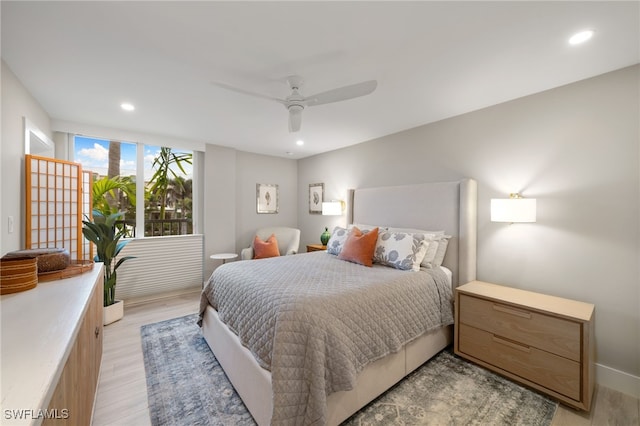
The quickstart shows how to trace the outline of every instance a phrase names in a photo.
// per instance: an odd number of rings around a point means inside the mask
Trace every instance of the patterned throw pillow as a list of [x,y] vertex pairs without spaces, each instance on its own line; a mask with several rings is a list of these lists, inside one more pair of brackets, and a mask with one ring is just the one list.
[[444,230],[435,231],[407,228],[389,227],[388,232],[403,232],[411,234],[423,234],[428,241],[427,251],[421,263],[420,267],[431,268],[441,266],[446,250],[450,236],[445,234]]
[[342,250],[345,242],[348,236],[348,230],[344,228],[340,227],[335,227],[329,240],[327,244],[327,251],[329,254],[338,255]]
[[429,245],[429,238],[424,234],[414,234],[402,232],[394,232],[382,231],[379,236],[374,254],[374,262],[387,266],[402,270],[406,270],[419,271],[421,263],[427,252]]

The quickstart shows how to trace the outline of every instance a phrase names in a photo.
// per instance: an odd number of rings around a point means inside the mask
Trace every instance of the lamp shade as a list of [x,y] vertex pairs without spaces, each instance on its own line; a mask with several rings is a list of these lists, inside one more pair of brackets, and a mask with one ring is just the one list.
[[342,202],[338,201],[330,201],[328,202],[323,202],[322,205],[322,215],[334,215],[332,216],[342,215]]
[[536,199],[520,198],[511,198],[507,199],[491,199],[491,222],[497,222],[521,223],[532,222],[536,222]]

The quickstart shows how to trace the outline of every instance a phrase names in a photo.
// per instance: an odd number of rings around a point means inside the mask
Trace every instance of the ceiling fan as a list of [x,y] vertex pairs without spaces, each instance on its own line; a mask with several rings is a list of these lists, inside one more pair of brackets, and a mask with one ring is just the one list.
[[300,130],[301,124],[301,115],[304,108],[314,106],[346,100],[367,95],[373,92],[377,86],[377,80],[371,80],[330,90],[306,97],[299,93],[303,81],[300,76],[294,75],[287,78],[287,82],[291,89],[291,94],[283,99],[273,97],[245,90],[219,82],[211,82],[215,85],[230,90],[252,96],[275,101],[282,104],[289,112],[289,132],[296,132]]

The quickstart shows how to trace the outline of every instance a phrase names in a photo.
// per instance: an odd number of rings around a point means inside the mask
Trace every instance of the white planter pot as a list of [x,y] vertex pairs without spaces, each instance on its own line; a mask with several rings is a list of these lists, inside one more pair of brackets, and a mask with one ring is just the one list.
[[103,308],[103,325],[107,325],[119,320],[123,318],[124,312],[123,307],[124,309],[124,304],[122,300],[116,300],[114,304],[107,306]]

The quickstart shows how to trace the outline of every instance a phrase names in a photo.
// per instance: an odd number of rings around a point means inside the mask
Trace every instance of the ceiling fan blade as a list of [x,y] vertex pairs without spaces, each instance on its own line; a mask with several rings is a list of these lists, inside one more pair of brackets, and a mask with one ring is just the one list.
[[265,99],[275,101],[284,105],[286,105],[286,100],[281,99],[258,93],[239,88],[220,82],[212,81],[211,84],[228,90],[247,95],[251,96]]
[[305,98],[305,104],[308,106],[312,106],[341,101],[363,96],[370,94],[377,88],[377,80],[371,80],[334,89],[316,94]]
[[295,105],[290,107],[289,108],[289,132],[294,133],[292,132],[297,132],[301,129],[301,124],[302,112],[304,108],[301,106]]

